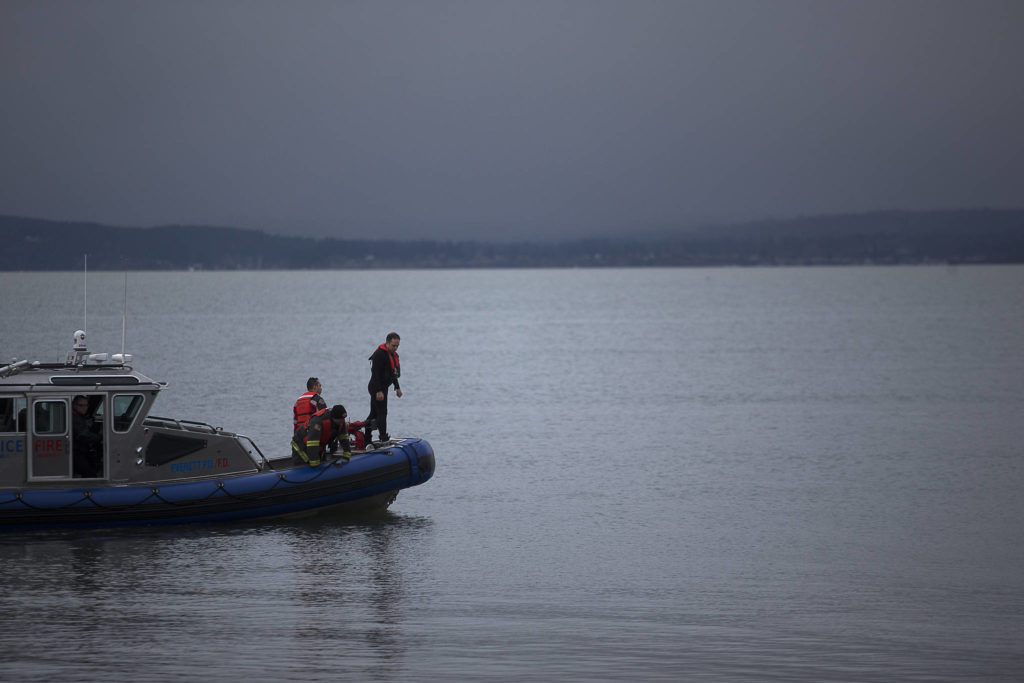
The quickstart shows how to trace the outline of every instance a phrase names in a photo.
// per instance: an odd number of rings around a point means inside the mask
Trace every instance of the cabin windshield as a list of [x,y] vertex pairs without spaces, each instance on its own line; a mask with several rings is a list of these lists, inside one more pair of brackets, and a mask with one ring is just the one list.
[[128,432],[144,401],[142,395],[134,394],[130,395],[115,395],[112,402],[113,406],[113,428],[115,432]]

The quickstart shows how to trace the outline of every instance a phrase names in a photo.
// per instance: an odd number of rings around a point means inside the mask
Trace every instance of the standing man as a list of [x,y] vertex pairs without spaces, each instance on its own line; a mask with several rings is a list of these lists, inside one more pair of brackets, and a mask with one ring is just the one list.
[[400,366],[397,350],[400,343],[400,336],[395,332],[391,332],[387,335],[385,343],[380,345],[369,358],[371,362],[371,377],[367,387],[370,397],[370,410],[365,430],[366,443],[370,443],[372,431],[376,427],[381,441],[387,441],[390,437],[387,431],[387,399],[389,386],[394,385],[396,396],[400,398],[403,394],[399,384]]
[[310,377],[307,381],[307,391],[298,398],[293,409],[293,434],[301,427],[306,426],[312,416],[317,412],[326,408],[326,404],[321,395],[322,390],[322,386],[317,377]]

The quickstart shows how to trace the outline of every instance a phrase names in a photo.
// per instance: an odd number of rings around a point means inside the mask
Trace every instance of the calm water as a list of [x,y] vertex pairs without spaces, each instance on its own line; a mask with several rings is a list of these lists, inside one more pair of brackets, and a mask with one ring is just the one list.
[[[403,399],[392,398],[392,434],[424,435],[437,450],[438,473],[427,485],[403,492],[389,513],[372,518],[197,527],[0,535],[0,678],[7,680],[583,680],[663,679],[855,681],[1024,680],[1024,267],[928,268],[184,273],[128,273],[128,348],[142,372],[169,383],[155,410],[161,415],[201,420],[251,435],[267,454],[284,452],[290,433],[290,406],[311,373],[322,378],[328,403],[343,402],[357,419],[367,411],[368,354],[392,328],[402,333]],[[83,322],[82,274],[0,274],[0,359],[58,360]],[[88,275],[88,328],[91,351],[120,351],[124,274]]]

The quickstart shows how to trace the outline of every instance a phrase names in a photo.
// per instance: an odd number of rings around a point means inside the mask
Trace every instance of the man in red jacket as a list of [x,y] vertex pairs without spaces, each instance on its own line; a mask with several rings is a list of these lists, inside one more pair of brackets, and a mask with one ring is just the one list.
[[298,398],[293,409],[293,434],[301,427],[306,426],[311,416],[318,411],[327,408],[326,403],[320,394],[322,391],[322,386],[317,377],[310,377],[307,381],[307,391]]

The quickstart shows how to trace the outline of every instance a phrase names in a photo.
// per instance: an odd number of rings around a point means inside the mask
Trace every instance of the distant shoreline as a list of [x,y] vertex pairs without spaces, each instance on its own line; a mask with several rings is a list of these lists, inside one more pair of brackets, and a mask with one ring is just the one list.
[[115,227],[92,223],[62,222],[0,215],[0,271],[58,271],[82,269],[83,254],[88,254],[89,270],[321,270],[658,267],[961,264],[1024,264],[1024,209],[965,209],[937,211],[893,211],[815,216],[682,230],[661,237],[576,239],[551,243],[527,242],[503,244],[474,241],[348,240],[272,235],[256,230],[209,226]]

